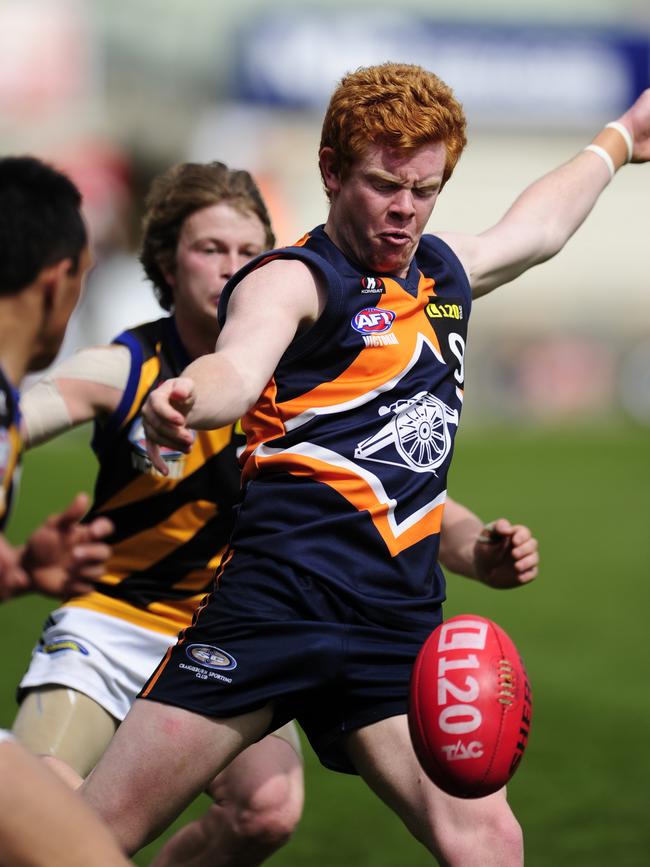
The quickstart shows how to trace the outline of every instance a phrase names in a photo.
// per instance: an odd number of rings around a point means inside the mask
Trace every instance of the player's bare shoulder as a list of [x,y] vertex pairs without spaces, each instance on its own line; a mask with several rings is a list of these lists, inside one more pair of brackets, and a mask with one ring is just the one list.
[[322,277],[304,261],[292,258],[277,257],[264,261],[255,269],[246,275],[233,293],[233,302],[238,294],[241,300],[246,295],[246,303],[256,302],[260,297],[273,302],[274,309],[284,311],[299,323],[301,329],[314,323],[324,308],[326,297],[326,291]]
[[434,232],[435,236],[444,242],[454,253],[461,263],[467,275],[471,286],[472,267],[472,263],[476,255],[477,247],[477,236],[450,232]]

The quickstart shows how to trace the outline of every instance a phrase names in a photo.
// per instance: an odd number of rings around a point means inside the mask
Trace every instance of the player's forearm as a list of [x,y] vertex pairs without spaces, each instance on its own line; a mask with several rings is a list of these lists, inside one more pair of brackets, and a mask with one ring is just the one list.
[[475,249],[470,257],[470,278],[475,298],[517,277],[526,270],[551,258],[561,250],[588,216],[616,171],[629,160],[632,138],[627,139],[616,129],[608,127],[597,134],[592,143],[572,159],[533,183],[519,196],[505,215],[495,226],[478,236]]
[[[488,254],[484,257],[479,253],[471,270],[470,277],[474,297],[478,297],[516,278],[530,268],[551,258],[560,251],[590,213],[609,180],[607,169],[593,154],[581,153],[572,160],[534,183],[521,194],[498,224],[478,237],[479,247],[484,246]],[[502,248],[506,254],[501,257],[498,252]]]
[[261,388],[241,371],[241,365],[236,365],[222,353],[216,353],[195,359],[183,372],[182,377],[188,377],[193,381],[195,390],[195,401],[187,416],[186,423],[188,427],[196,429],[214,429],[233,423],[246,413],[259,395]]
[[30,589],[30,581],[27,573],[23,570],[22,563],[25,546],[13,547],[4,538],[0,536],[0,601],[4,601],[21,594]]
[[443,567],[459,575],[470,578],[476,578],[475,550],[476,542],[483,529],[483,522],[477,516],[464,506],[449,498],[446,505],[442,523],[439,559]]
[[537,181],[521,194],[506,216],[505,220],[522,226],[529,235],[530,252],[525,264],[529,261],[533,264],[546,260],[559,252],[587,217],[610,180],[606,165],[591,152],[582,151],[570,161]]

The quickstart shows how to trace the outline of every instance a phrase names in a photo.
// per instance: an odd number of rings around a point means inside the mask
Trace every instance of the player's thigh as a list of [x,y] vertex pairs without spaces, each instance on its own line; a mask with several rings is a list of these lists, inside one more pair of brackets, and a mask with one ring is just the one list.
[[47,685],[29,690],[21,704],[13,726],[13,732],[17,739],[33,753],[52,756],[65,762],[83,777],[87,776],[107,747],[117,728],[119,722],[95,701],[77,690],[57,685]]
[[[381,799],[397,813],[414,835],[432,851],[438,853],[461,848],[469,833],[474,836],[476,845],[488,833],[517,835],[518,827],[505,798],[505,789],[482,799],[460,799],[449,796],[432,783],[422,769],[413,750],[406,715],[388,718],[353,732],[346,737],[346,749],[358,772]],[[443,863],[452,863],[443,857]]]
[[263,812],[271,809],[286,811],[297,821],[302,811],[304,797],[303,764],[301,748],[296,725],[291,722],[244,750],[212,781],[207,791],[216,803],[232,805],[239,811]]
[[240,716],[220,720],[170,704],[142,699],[137,699],[95,768],[79,791],[104,819],[125,849],[132,853],[161,832],[197,794],[204,790],[219,772],[267,729],[272,717],[272,710],[269,706]]

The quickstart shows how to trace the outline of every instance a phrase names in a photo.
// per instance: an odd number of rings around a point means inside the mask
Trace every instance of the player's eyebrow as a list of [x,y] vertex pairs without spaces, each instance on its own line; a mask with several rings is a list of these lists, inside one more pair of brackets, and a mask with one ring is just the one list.
[[433,191],[439,187],[442,179],[436,175],[419,180],[412,183],[406,182],[394,175],[381,169],[370,169],[366,172],[366,176],[371,180],[377,180],[407,188],[411,187],[420,191]]

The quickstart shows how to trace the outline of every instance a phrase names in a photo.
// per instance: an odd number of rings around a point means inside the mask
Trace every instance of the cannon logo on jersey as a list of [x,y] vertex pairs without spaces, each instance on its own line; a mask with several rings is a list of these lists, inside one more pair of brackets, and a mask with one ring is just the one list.
[[[132,449],[132,465],[140,472],[160,475],[159,471],[153,466],[147,454],[145,433],[141,417],[137,416],[131,427],[128,436]],[[168,478],[173,479],[182,477],[185,456],[183,452],[160,446],[160,453],[168,468],[169,472]],[[192,436],[194,440],[195,434],[192,430]]]
[[385,294],[386,291],[384,283],[382,279],[374,276],[365,276],[361,278],[361,294]]
[[[319,418],[325,419],[329,416],[348,417],[345,413],[354,412],[359,420],[362,416],[369,434],[359,441],[358,424],[347,427],[338,449],[310,440],[307,432],[287,448],[278,447],[274,441],[257,445],[252,453],[257,462],[316,475],[358,509],[366,511],[393,556],[438,531],[445,500],[444,473],[451,453],[455,428],[459,420],[459,410],[452,408],[454,400],[453,373],[445,363],[437,346],[423,332],[417,331],[412,355],[391,378],[345,402],[310,407],[284,422],[288,435]],[[439,483],[429,484],[431,477],[443,480]],[[437,396],[438,384],[445,400]],[[431,390],[421,387],[430,384]]]
[[443,464],[452,446],[452,436],[449,425],[458,426],[459,414],[430,392],[421,391],[413,397],[380,407],[379,416],[393,415],[378,432],[359,443],[355,450],[355,458],[406,467],[417,473],[434,472]]

